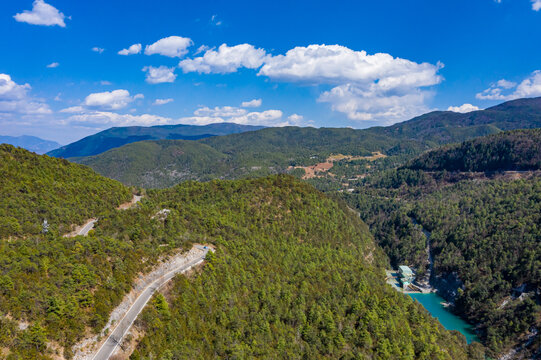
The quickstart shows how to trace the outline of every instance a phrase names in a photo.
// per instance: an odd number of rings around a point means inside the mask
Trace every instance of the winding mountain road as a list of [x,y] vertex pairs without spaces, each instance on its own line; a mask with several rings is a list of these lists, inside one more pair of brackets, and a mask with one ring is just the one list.
[[202,255],[189,262],[182,265],[166,273],[148,285],[137,298],[101,346],[92,359],[95,360],[108,360],[113,354],[117,347],[121,344],[122,340],[133,324],[139,314],[157,290],[171,279],[178,274],[183,273],[189,270],[193,267],[203,262],[210,248],[198,245],[197,248],[202,251]]

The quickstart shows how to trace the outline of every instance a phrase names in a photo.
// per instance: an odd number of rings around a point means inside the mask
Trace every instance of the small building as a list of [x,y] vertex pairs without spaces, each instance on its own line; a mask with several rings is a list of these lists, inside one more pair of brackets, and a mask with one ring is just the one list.
[[405,265],[401,265],[400,267],[399,265],[399,273],[400,281],[402,284],[403,288],[405,288],[412,284],[415,278],[413,270],[409,267]]

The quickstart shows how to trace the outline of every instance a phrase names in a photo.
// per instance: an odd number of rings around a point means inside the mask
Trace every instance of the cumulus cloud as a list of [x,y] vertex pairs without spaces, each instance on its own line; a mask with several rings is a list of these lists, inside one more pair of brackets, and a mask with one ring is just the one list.
[[385,53],[370,55],[363,51],[355,51],[339,45],[312,45],[305,47],[297,47],[288,51],[285,55],[270,56],[260,70],[258,75],[266,76],[274,80],[317,85],[321,84],[335,86],[321,94],[317,101],[331,104],[331,109],[345,114],[351,121],[379,121],[389,124],[417,115],[427,110],[425,102],[432,94],[423,88],[441,83],[442,79],[437,73],[443,64],[418,63],[405,59],[397,58]]
[[47,65],[46,67],[49,68],[57,68],[60,64],[58,62],[54,62],[52,63]]
[[106,50],[103,48],[97,47],[93,47],[91,50],[100,54],[104,52]]
[[93,93],[87,96],[84,101],[83,105],[90,108],[97,108],[113,110],[117,110],[122,109],[126,107],[135,100],[145,97],[141,94],[138,94],[134,96],[131,96],[128,90],[119,89],[109,92]]
[[32,87],[28,84],[20,85],[13,81],[10,75],[0,73],[0,115],[25,114],[40,115],[53,113],[52,112],[48,105],[42,101],[33,99],[28,93]]
[[533,0],[531,1],[532,3],[532,9],[535,11],[539,11],[541,8],[541,0]]
[[296,114],[295,113],[288,116],[288,119],[292,125],[301,125],[304,119],[304,118],[302,115]]
[[271,109],[259,112],[250,112],[243,108],[227,106],[210,108],[208,107],[202,107],[194,111],[194,116],[190,117],[186,117],[179,119],[179,122],[197,125],[204,125],[214,123],[222,123],[226,122],[231,123],[270,126],[285,126],[294,124],[289,120],[283,120],[283,111]]
[[169,98],[165,99],[156,99],[153,103],[153,105],[158,105],[156,106],[164,105],[170,103],[174,101],[172,98]]
[[61,27],[66,27],[64,20],[66,16],[54,7],[48,4],[43,0],[34,0],[32,10],[26,10],[21,13],[14,15],[15,20],[19,22],[23,22],[35,25],[39,25],[52,26],[57,25]]
[[163,125],[175,123],[175,120],[165,117],[149,114],[136,115],[130,114],[122,114],[105,111],[86,111],[79,114],[72,115],[64,121],[73,125],[77,125],[94,127],[107,126],[132,126],[137,125],[142,126]]
[[150,84],[167,83],[171,83],[175,81],[177,75],[174,72],[175,68],[170,68],[166,66],[155,67],[151,66],[146,66],[141,70],[146,72],[146,82]]
[[142,49],[142,45],[138,43],[139,44],[134,44],[129,47],[130,48],[120,50],[118,53],[120,55],[125,55],[123,56],[139,54],[140,53]]
[[274,80],[323,84],[336,84],[353,83],[365,85],[377,82],[380,89],[389,90],[404,87],[418,87],[435,85],[441,82],[441,78],[437,73],[441,65],[434,65],[427,63],[416,63],[405,59],[395,58],[388,54],[382,53],[370,55],[363,51],[355,51],[339,45],[312,45],[305,47],[297,47],[288,51],[285,55],[271,56],[258,73]]
[[254,100],[242,102],[241,107],[245,108],[250,107],[257,107],[261,106],[262,102],[262,99],[252,99]]
[[330,104],[333,110],[344,113],[349,119],[357,121],[383,121],[390,123],[406,119],[428,110],[425,103],[433,94],[426,88],[439,84],[443,79],[437,72],[444,66],[441,64],[419,63],[382,53],[370,55],[365,51],[356,51],[340,45],[311,45],[304,47],[296,47],[281,55],[272,56],[250,44],[243,44],[230,47],[223,43],[217,50],[213,49],[206,50],[203,56],[183,60],[178,65],[184,72],[215,73],[232,73],[242,68],[259,69],[258,75],[267,77],[272,80],[296,83],[307,85],[330,86],[331,88],[320,95],[318,101]]
[[466,113],[479,110],[479,107],[473,105],[468,103],[466,103],[460,106],[449,106],[447,110],[449,111],[461,113]]
[[262,49],[256,49],[253,45],[247,44],[242,44],[230,47],[226,44],[223,44],[216,50],[211,49],[206,51],[203,56],[184,60],[179,63],[179,67],[183,70],[184,73],[195,72],[208,74],[211,73],[220,73],[222,74],[236,72],[239,68],[243,67],[251,69],[257,69],[263,64],[266,57],[266,52]]
[[408,89],[409,91],[390,93],[381,90],[375,85],[371,87],[364,89],[352,84],[346,84],[337,86],[328,91],[323,92],[318,99],[319,102],[323,102],[330,103],[332,110],[344,113],[350,120],[359,121],[378,121],[383,124],[388,125],[427,112],[428,108],[425,104],[427,97],[431,96],[430,92],[422,91],[418,89]]
[[178,36],[171,36],[159,40],[151,45],[147,45],[145,49],[145,54],[148,55],[158,54],[170,57],[182,57],[188,52],[188,48],[193,45],[193,41],[189,38],[186,38]]
[[483,100],[512,100],[520,98],[533,97],[541,96],[541,70],[536,70],[520,83],[519,84],[502,79],[495,83],[491,84],[491,86],[480,93],[476,94],[476,98]]

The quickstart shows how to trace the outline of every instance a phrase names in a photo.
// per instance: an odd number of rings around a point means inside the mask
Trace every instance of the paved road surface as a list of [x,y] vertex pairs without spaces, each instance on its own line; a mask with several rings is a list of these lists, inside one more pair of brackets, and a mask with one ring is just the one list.
[[203,261],[209,249],[202,246],[196,246],[203,251],[202,256],[167,273],[153,282],[144,290],[114,329],[93,358],[93,360],[108,360],[115,350],[142,310],[155,292],[159,288],[176,275],[184,272]]
[[97,219],[94,219],[90,221],[76,234],[79,235],[86,236],[90,230],[94,227],[94,225],[97,221]]

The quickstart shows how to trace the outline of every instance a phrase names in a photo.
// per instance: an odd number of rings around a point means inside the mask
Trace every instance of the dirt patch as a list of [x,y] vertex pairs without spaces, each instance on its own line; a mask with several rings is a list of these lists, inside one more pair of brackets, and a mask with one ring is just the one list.
[[131,201],[120,205],[117,208],[117,210],[124,210],[128,209],[132,207],[139,202],[142,198],[142,196],[138,195],[133,195],[133,197]]
[[373,152],[371,156],[355,156],[338,154],[336,155],[332,155],[326,160],[330,162],[346,160],[351,161],[357,160],[361,160],[374,161],[383,158],[384,158],[388,157],[380,152]]
[[355,156],[338,154],[329,156],[325,162],[319,163],[315,165],[309,166],[301,166],[289,167],[289,169],[302,169],[306,172],[302,179],[309,179],[323,176],[323,173],[327,173],[334,166],[334,162],[346,160],[348,161],[361,160],[374,161],[383,158],[388,157],[380,152],[373,152],[371,156]]

